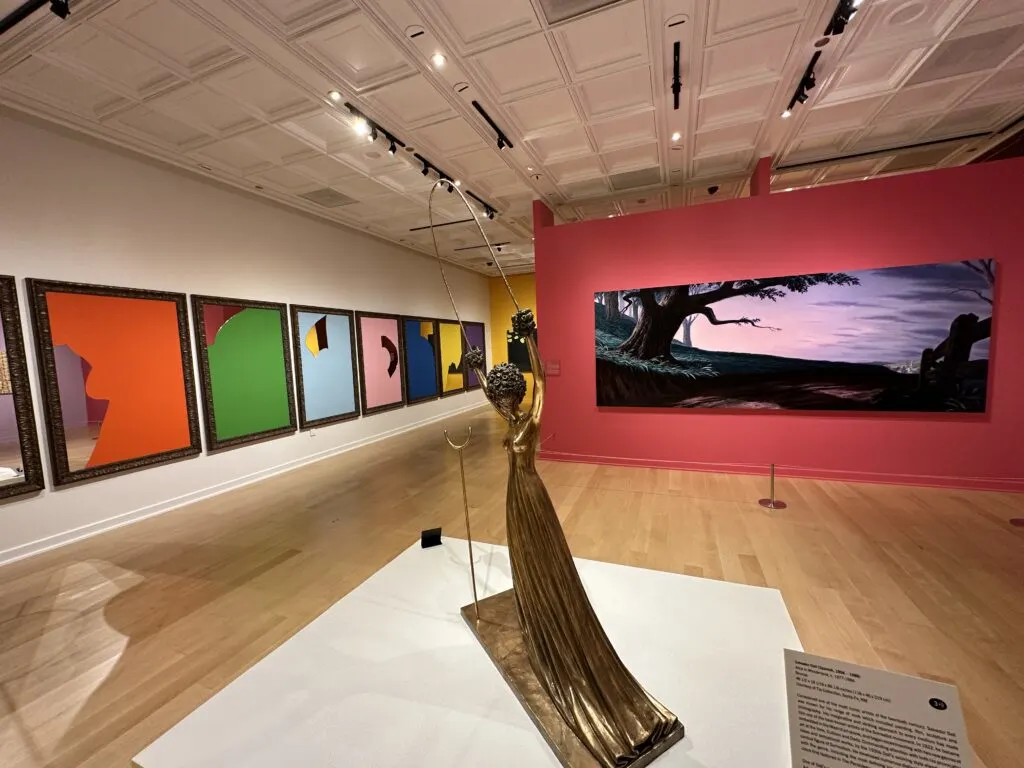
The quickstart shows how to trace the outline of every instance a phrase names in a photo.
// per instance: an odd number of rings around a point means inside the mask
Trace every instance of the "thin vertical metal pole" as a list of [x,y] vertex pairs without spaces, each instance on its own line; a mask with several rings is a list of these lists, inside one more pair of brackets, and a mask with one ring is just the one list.
[[460,475],[462,487],[467,537],[474,606],[476,618],[480,619],[473,553],[469,514],[468,498],[466,484],[463,455],[464,448],[469,444],[472,434],[472,426],[467,428],[467,436],[464,442],[457,445],[450,437],[447,430],[444,430],[444,436],[449,445],[457,451],[459,457]]
[[775,465],[773,462],[770,466],[770,498],[759,499],[759,504],[763,507],[774,510],[779,509],[787,509],[786,503],[776,499],[775,492]]
[[468,501],[464,468],[463,451],[460,447],[458,451],[463,495],[469,559],[475,612],[477,620],[480,618],[475,574],[475,570],[470,523]]

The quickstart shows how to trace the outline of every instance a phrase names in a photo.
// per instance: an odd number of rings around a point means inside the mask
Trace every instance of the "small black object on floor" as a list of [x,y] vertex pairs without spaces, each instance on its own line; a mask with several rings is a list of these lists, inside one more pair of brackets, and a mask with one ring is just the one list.
[[438,528],[428,529],[421,532],[421,548],[427,548],[441,545],[441,536],[442,530],[439,526]]

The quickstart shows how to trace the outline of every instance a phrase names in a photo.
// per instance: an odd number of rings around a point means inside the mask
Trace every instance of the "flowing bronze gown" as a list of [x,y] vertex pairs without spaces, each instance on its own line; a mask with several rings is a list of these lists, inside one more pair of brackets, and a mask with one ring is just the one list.
[[677,724],[677,718],[644,690],[622,663],[596,617],[580,579],[550,497],[534,466],[544,397],[544,378],[534,337],[526,339],[535,383],[530,411],[499,412],[509,422],[504,444],[509,457],[509,478],[507,496],[507,534],[517,611],[527,651],[534,671],[567,724],[604,768],[625,767],[659,743]]

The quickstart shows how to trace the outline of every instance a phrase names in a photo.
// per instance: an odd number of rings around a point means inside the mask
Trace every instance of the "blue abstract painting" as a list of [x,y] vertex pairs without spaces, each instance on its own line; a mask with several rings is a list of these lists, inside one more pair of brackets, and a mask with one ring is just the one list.
[[407,398],[411,402],[440,397],[440,380],[438,374],[438,337],[436,321],[430,319],[405,317],[403,321],[403,329],[405,340],[405,367]]

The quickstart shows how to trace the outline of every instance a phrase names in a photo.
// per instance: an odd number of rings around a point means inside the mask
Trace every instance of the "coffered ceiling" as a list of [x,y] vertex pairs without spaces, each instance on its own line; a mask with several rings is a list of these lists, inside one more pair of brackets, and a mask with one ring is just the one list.
[[[531,200],[544,198],[563,222],[741,197],[758,156],[774,156],[773,190],[783,190],[966,163],[1018,129],[1024,109],[1024,0],[864,0],[843,35],[823,37],[837,0],[71,0],[71,18],[62,22],[43,8],[0,38],[0,103],[64,125],[412,248],[433,253],[425,200],[437,175],[424,176],[415,152],[499,212],[486,226],[510,272],[532,270]],[[435,230],[444,258],[482,272],[494,271],[472,224],[455,223]],[[815,50],[821,51],[810,99],[781,118]],[[456,222],[468,216],[458,194],[434,192],[436,222]],[[358,135],[347,102],[406,146],[389,155],[387,138]],[[672,106],[673,48],[679,41],[682,88],[678,110]],[[473,106],[477,101],[514,146],[499,151],[496,132]],[[0,0],[0,18],[21,2]]]

